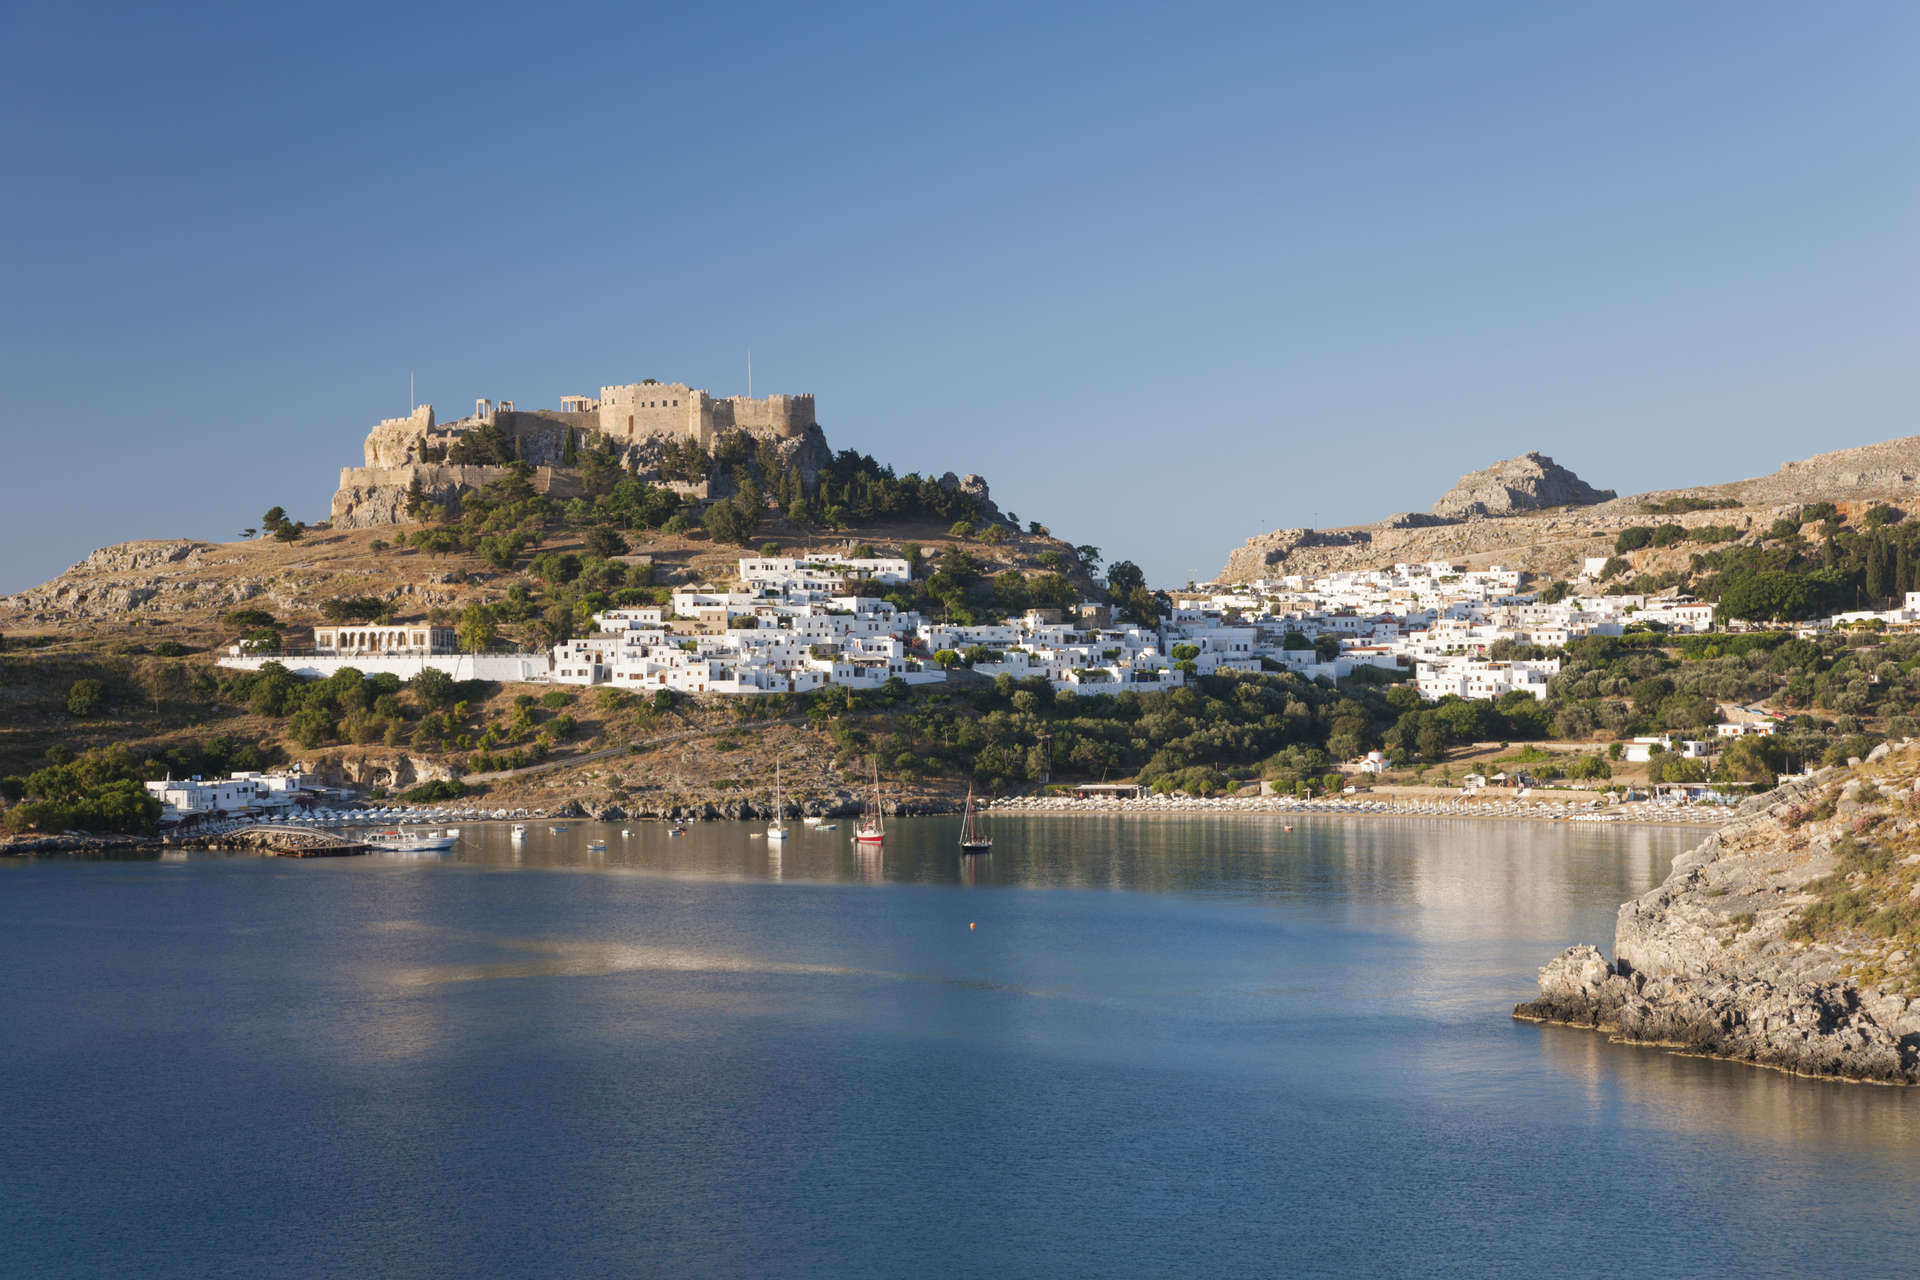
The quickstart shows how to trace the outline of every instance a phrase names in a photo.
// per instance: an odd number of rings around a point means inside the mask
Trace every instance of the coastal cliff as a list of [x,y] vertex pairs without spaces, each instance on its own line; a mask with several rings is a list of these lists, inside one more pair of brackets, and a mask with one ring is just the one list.
[[1732,823],[1677,860],[1665,883],[1619,909],[1612,963],[1590,944],[1570,947],[1539,970],[1540,997],[1514,1008],[1515,1018],[1598,1029],[1618,1041],[1662,1046],[1816,1077],[1901,1084],[1920,1083],[1920,800],[1920,749],[1880,747],[1866,761],[1795,780],[1744,805]]

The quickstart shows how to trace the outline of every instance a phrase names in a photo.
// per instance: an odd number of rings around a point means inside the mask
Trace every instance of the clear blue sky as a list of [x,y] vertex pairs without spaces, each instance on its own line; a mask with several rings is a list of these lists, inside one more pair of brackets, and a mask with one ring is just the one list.
[[1156,581],[1211,575],[1238,541],[1265,527],[1362,521],[1429,504],[1462,472],[1533,447],[1620,491],[1762,473],[1793,456],[1920,431],[1920,134],[1915,85],[1920,6],[1889,4],[827,6],[453,6],[104,6],[19,1],[0,10],[0,325],[5,457],[0,463],[0,592],[46,579],[100,544],[141,537],[232,538],[274,503],[314,521],[372,421],[406,411],[408,373],[445,418],[485,395],[535,406],[648,376],[739,394],[751,346],[757,391],[813,391],[830,441],[908,469],[983,473],[1003,506],[1144,565]]

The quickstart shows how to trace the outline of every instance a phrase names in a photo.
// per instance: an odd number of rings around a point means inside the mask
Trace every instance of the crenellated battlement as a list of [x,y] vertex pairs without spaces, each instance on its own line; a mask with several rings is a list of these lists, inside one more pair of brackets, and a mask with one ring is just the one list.
[[[633,441],[651,437],[690,439],[708,449],[726,431],[741,430],[775,439],[794,439],[816,424],[813,396],[781,394],[758,398],[739,396],[716,400],[708,392],[680,383],[644,382],[635,384],[602,387],[597,407],[601,431],[619,441]],[[583,402],[586,398],[566,398]]]

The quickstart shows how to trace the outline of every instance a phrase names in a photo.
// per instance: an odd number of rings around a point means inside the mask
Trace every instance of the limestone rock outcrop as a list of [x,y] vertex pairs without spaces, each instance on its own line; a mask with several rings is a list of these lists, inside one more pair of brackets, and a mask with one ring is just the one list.
[[158,613],[228,609],[263,593],[259,583],[227,579],[207,571],[209,554],[217,550],[210,544],[188,539],[136,541],[99,548],[58,578],[0,600],[9,610],[17,610],[25,619],[39,624],[78,618],[111,619],[139,610]]
[[347,752],[336,755],[330,754],[306,763],[305,768],[309,776],[326,786],[382,787],[395,791],[419,785],[426,782],[451,779],[455,775],[446,763],[430,757],[401,753],[363,752]]
[[1505,516],[1553,507],[1590,505],[1617,497],[1614,491],[1595,489],[1569,470],[1535,450],[1466,475],[1431,508],[1434,515],[1446,519],[1464,519],[1479,516]]
[[998,521],[1003,518],[997,506],[991,498],[988,484],[982,476],[970,473],[964,476],[957,476],[952,472],[945,472],[937,482],[943,489],[960,493],[972,498],[978,505],[982,521]]
[[1374,541],[1372,533],[1366,529],[1329,531],[1294,528],[1257,536],[1230,553],[1227,565],[1220,576],[1223,581],[1249,581],[1283,573],[1288,562],[1297,552],[1309,548],[1346,547],[1370,548]]
[[71,572],[102,573],[124,573],[194,562],[211,544],[189,539],[137,540],[103,547],[92,552]]
[[[1669,1047],[1808,1075],[1855,1081],[1920,1084],[1920,1005],[1908,997],[1920,975],[1912,943],[1859,928],[1811,933],[1794,925],[1833,888],[1835,875],[1864,890],[1868,882],[1838,857],[1861,830],[1897,855],[1920,831],[1910,805],[1920,750],[1889,756],[1882,747],[1866,763],[1848,771],[1827,770],[1747,802],[1731,824],[1676,861],[1666,882],[1619,910],[1612,963],[1591,945],[1570,946],[1539,970],[1539,997],[1514,1008],[1515,1018],[1597,1029],[1620,1041]],[[1907,875],[1871,891],[1902,897],[1912,891]]]
[[[457,507],[461,496],[509,473],[507,467],[492,461],[477,465],[463,448],[483,432],[493,432],[515,460],[532,468],[535,491],[568,498],[578,493],[575,476],[565,462],[570,439],[577,449],[610,447],[617,468],[699,499],[724,494],[708,492],[705,482],[668,484],[659,477],[669,438],[655,434],[620,440],[600,433],[601,418],[591,412],[497,409],[483,417],[437,424],[430,406],[423,406],[410,417],[382,421],[369,432],[363,444],[364,466],[342,468],[331,506],[330,523],[340,529],[370,528],[406,522],[410,492],[417,481],[423,496],[438,505]],[[810,424],[766,441],[784,465],[792,466],[810,483],[833,458],[819,425]]]
[[1821,454],[1784,463],[1774,474],[1742,483],[1740,496],[1749,501],[1787,502],[1851,497],[1870,498],[1912,498],[1915,487],[1920,485],[1920,436],[1911,436]]

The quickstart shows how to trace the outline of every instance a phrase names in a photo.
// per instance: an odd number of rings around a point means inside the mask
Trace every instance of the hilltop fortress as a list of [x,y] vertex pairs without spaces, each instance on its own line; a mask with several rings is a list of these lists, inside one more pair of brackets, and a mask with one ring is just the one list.
[[[564,492],[569,479],[555,474],[571,436],[579,448],[612,446],[623,468],[656,480],[662,445],[690,442],[710,451],[722,436],[739,430],[772,445],[809,480],[831,456],[815,417],[812,394],[718,398],[683,383],[644,382],[602,387],[599,397],[562,396],[559,409],[520,410],[512,401],[477,400],[472,416],[439,424],[431,404],[418,406],[410,416],[380,421],[365,437],[363,466],[344,468],[332,504],[331,522],[337,528],[363,528],[405,521],[407,496],[416,481],[430,500],[449,503],[504,473],[502,461],[471,459],[469,445],[496,433],[512,458],[535,467],[535,486],[543,492]],[[672,485],[694,497],[707,497],[704,483]]]

